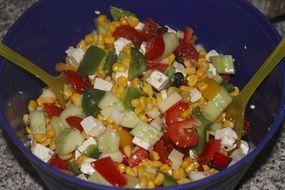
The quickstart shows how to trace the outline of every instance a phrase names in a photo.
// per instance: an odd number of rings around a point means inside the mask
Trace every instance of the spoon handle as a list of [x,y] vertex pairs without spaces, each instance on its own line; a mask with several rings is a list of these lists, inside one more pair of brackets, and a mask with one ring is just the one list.
[[247,103],[249,99],[261,83],[267,76],[284,57],[285,55],[285,37],[283,37],[281,41],[275,49],[271,54],[266,60],[264,63],[258,70],[251,79],[242,90],[240,93],[241,96],[245,98],[247,98],[246,103]]
[[52,85],[51,82],[51,80],[52,76],[51,76],[46,72],[39,67],[34,64],[33,63],[11,49],[1,42],[0,43],[0,56],[1,56],[13,63],[22,68],[28,72],[32,74],[41,80],[48,85]]

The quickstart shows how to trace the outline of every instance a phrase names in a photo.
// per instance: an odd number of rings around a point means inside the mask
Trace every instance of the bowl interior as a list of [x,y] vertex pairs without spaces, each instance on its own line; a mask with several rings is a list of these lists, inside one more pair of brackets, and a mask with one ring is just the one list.
[[[198,38],[198,42],[203,44],[207,50],[214,49],[221,53],[233,55],[236,65],[237,75],[233,77],[233,83],[241,87],[247,82],[260,65],[273,49],[279,37],[273,28],[261,14],[244,1],[237,2],[228,0],[220,1],[202,0],[176,1],[153,1],[149,0],[141,1],[118,1],[112,0],[104,1],[84,0],[80,1],[56,0],[54,1],[41,1],[24,15],[11,29],[4,39],[6,44],[52,74],[57,74],[54,69],[56,63],[64,61],[65,51],[70,45],[74,45],[86,34],[91,32],[94,28],[95,9],[109,15],[108,8],[110,4],[136,13],[141,19],[150,17],[162,25],[166,24],[173,28],[182,30],[187,25],[193,28]],[[0,86],[1,90],[0,105],[3,118],[1,122],[6,130],[13,130],[16,135],[23,128],[22,115],[27,112],[27,104],[30,99],[35,98],[40,94],[43,84],[26,72],[2,60],[0,67]],[[253,134],[249,138],[254,145],[259,144],[268,132],[274,121],[284,100],[283,95],[283,83],[284,79],[283,66],[279,66],[265,81],[255,94],[250,103],[255,105],[255,110],[248,109],[247,116],[251,123]]]

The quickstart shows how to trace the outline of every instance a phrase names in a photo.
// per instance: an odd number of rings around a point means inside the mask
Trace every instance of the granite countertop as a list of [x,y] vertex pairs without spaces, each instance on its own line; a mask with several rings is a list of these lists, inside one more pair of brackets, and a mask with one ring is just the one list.
[[[282,126],[270,143],[264,150],[256,160],[243,179],[237,189],[238,190],[278,190],[285,189],[285,126]],[[47,190],[47,188],[29,163],[8,138],[6,134],[0,129],[0,189],[11,190],[34,190]],[[1,41],[7,30],[18,17],[20,15],[37,0],[0,0],[0,39]],[[273,15],[266,12],[270,9],[268,4],[269,0],[249,0],[252,2],[265,14],[271,16]],[[283,35],[285,34],[285,21],[276,23],[274,23],[279,32]],[[281,2],[280,7],[285,5],[284,0],[273,0],[275,6],[274,13],[276,13],[276,3]]]

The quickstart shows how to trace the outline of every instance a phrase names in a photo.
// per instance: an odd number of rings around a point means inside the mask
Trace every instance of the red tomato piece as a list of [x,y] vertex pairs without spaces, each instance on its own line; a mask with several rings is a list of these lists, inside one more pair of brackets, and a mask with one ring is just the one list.
[[150,39],[146,42],[146,49],[145,58],[149,60],[153,60],[158,58],[163,54],[165,45],[163,39],[161,35],[156,35],[156,36]]
[[140,30],[140,36],[142,41],[147,41],[155,36],[159,34],[163,34],[163,33],[167,32],[167,28],[164,27],[162,28],[150,18],[143,21],[144,25],[144,26],[142,30],[141,32]]
[[136,166],[137,165],[142,161],[147,158],[149,154],[148,155],[148,151],[140,147],[138,147],[138,149],[134,151],[130,157],[128,159],[128,164],[132,167]]
[[141,42],[140,36],[139,32],[135,30],[135,29],[130,26],[126,25],[122,25],[124,26],[117,27],[113,34],[113,35],[116,39],[121,38],[119,37],[125,38],[133,42],[136,46],[140,44]]
[[193,38],[193,32],[192,28],[191,28],[187,26],[184,28],[184,34],[183,41],[181,42],[186,43],[193,43],[193,40],[192,42]]
[[227,167],[231,160],[232,159],[228,156],[219,152],[215,152],[213,158],[212,163],[220,169],[223,169]]
[[52,157],[48,162],[48,164],[56,168],[66,170],[68,169],[67,164],[69,160],[63,160],[58,157],[58,155],[56,155]]
[[204,164],[208,163],[212,161],[215,153],[219,151],[221,147],[221,143],[220,140],[212,139],[214,140],[210,140],[206,145],[203,151],[198,160],[198,161],[200,164]]
[[176,104],[169,109],[167,110],[166,115],[166,123],[168,126],[173,123],[178,121],[177,119],[180,114],[185,111],[189,109],[189,103],[184,102],[180,102]]
[[169,66],[167,64],[157,63],[149,61],[148,62],[147,67],[149,68],[147,69],[157,70],[161,72],[165,72],[163,71]]
[[197,123],[194,118],[190,118],[183,121],[178,121],[171,124],[167,127],[167,132],[168,136],[173,143],[177,146],[182,148],[186,148],[191,147],[198,144],[198,135],[196,129],[193,127],[197,126]]
[[81,124],[82,119],[83,120],[81,117],[76,116],[68,116],[70,117],[66,118],[67,123],[72,127],[77,129],[81,132],[84,130]]
[[182,42],[177,48],[175,51],[175,55],[178,57],[187,58],[185,59],[193,60],[197,61],[198,59],[198,53],[196,49],[192,43],[184,43]]
[[94,168],[109,182],[114,186],[118,186],[121,187],[127,184],[127,182],[126,178],[122,175],[117,167],[110,157],[104,157],[106,158],[99,159],[91,163]]
[[69,82],[73,88],[77,93],[82,93],[84,90],[89,88],[92,87],[91,83],[88,78],[83,77],[76,72],[75,71],[67,70],[63,72],[66,74],[64,75],[66,75]]
[[154,144],[153,150],[159,154],[160,158],[159,160],[163,163],[167,163],[168,159],[168,154],[170,153],[167,153],[166,146],[165,148],[163,140],[158,140],[160,141],[156,142],[155,146]]
[[59,107],[54,104],[46,103],[44,103],[43,106],[44,106],[44,110],[48,117],[51,118],[54,116],[59,116],[63,110],[63,109]]

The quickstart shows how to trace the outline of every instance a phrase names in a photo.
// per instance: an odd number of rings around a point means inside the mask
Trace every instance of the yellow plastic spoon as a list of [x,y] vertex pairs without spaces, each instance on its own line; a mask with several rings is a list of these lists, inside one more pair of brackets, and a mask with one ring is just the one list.
[[285,56],[285,36],[264,63],[257,71],[254,75],[237,96],[233,97],[233,100],[226,110],[226,117],[233,120],[235,125],[234,128],[240,138],[242,136],[244,120],[245,112],[247,104],[249,100],[257,88],[261,83],[280,62]]
[[65,102],[66,102],[63,95],[63,89],[65,82],[66,84],[66,79],[64,75],[62,73],[58,76],[52,76],[28,60],[11,49],[1,42],[0,43],[0,56],[1,56],[25,70],[38,78],[48,86],[54,93],[60,105],[64,108],[65,106]]

